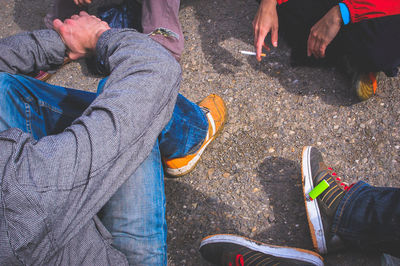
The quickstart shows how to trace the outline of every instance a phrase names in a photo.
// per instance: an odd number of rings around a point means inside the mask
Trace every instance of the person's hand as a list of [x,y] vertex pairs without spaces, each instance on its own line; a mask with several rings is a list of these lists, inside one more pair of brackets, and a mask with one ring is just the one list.
[[325,52],[327,47],[339,32],[342,22],[340,10],[338,5],[329,10],[322,19],[319,20],[311,29],[308,40],[307,47],[307,55],[309,56],[313,55],[317,58],[321,58],[325,57]]
[[71,60],[75,60],[86,56],[94,51],[98,40],[102,33],[110,28],[107,23],[94,16],[90,16],[89,14],[84,11],[80,11],[79,15],[74,15],[69,19],[67,19],[63,22],[58,19],[54,20],[53,23],[54,29],[58,32],[67,48],[69,49],[68,56]]
[[75,4],[79,6],[83,6],[88,5],[92,3],[92,0],[74,0]]
[[269,49],[265,44],[265,39],[269,32],[271,32],[271,42],[274,47],[277,47],[278,43],[278,17],[276,7],[277,3],[276,0],[262,0],[256,15],[253,21],[254,37],[254,45],[256,49],[256,57],[258,61],[262,61],[261,60],[262,47]]

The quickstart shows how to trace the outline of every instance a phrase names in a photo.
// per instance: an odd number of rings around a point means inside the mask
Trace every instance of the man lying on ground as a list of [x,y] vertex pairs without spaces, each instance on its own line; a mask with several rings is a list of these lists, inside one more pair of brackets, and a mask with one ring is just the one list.
[[[82,12],[62,22],[58,20],[53,21],[55,30],[45,30],[23,33],[0,40],[0,173],[0,196],[2,203],[0,209],[0,265],[31,264],[127,265],[126,264],[167,265],[164,178],[159,147],[163,147],[169,154],[163,159],[168,162],[184,161],[184,168],[173,169],[179,174],[191,171],[207,145],[213,140],[225,121],[225,105],[217,95],[210,95],[197,106],[180,95],[176,99],[181,77],[180,66],[167,50],[147,36],[128,29],[110,29],[106,22]],[[98,94],[51,85],[23,75],[41,69],[47,70],[62,65],[65,56],[73,60],[90,55],[94,56],[100,71],[109,77],[100,81]],[[103,222],[112,234],[107,231]]]

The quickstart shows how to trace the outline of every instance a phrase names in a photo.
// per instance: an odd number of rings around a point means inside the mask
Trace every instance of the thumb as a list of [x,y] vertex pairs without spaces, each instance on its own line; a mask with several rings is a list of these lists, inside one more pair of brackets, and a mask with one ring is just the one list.
[[74,52],[69,52],[68,54],[68,58],[69,58],[74,61],[84,56],[85,55],[80,54],[82,53]]

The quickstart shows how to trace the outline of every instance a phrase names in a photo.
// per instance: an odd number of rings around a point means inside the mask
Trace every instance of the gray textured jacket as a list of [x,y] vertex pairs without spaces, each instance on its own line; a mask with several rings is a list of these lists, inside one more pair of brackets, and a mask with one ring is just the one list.
[[[119,30],[113,29],[105,32],[99,39],[96,49],[96,56],[106,74],[111,74],[103,91],[83,114],[77,119],[63,132],[57,135],[48,136],[36,141],[29,135],[18,129],[10,129],[0,133],[0,265],[127,265],[126,259],[122,254],[110,246],[110,235],[99,221],[96,214],[101,208],[147,156],[150,152],[158,135],[170,118],[175,102],[180,81],[180,67],[174,58],[161,46],[145,35],[129,30]],[[0,40],[0,71],[12,73],[26,73],[41,69],[45,70],[61,64],[65,53],[65,47],[57,33],[49,29],[30,33],[25,33]]]

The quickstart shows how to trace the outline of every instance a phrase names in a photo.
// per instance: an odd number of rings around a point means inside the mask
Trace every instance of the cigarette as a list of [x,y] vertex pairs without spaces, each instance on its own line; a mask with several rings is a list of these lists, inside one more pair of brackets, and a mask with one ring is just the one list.
[[[244,50],[240,51],[242,54],[249,55],[254,55],[255,57],[256,53],[255,52],[247,51],[242,51]],[[264,53],[262,53],[261,56],[264,57],[267,55]]]

